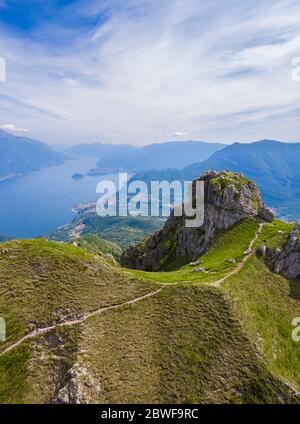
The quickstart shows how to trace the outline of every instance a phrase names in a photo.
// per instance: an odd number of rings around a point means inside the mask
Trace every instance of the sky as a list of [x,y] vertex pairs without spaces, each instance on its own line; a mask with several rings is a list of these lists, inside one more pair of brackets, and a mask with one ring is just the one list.
[[141,145],[157,142],[188,139],[227,143],[252,141],[266,138],[287,141],[300,141],[300,78],[292,78],[300,62],[300,1],[295,0],[48,0],[0,0],[0,68],[4,58],[6,65],[6,82],[0,81],[0,128],[13,133],[39,139],[54,145],[65,145],[86,142],[130,143]]

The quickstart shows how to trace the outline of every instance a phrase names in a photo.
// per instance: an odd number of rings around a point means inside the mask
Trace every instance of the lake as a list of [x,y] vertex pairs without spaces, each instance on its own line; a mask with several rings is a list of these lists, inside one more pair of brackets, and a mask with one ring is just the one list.
[[98,159],[94,158],[87,157],[68,161],[60,165],[44,168],[41,170],[17,179],[0,183],[0,234],[9,235],[19,238],[32,238],[46,233],[71,222],[75,215],[71,208],[76,204],[98,200],[99,196],[96,192],[97,183],[102,180],[110,179],[115,180],[117,176],[111,175],[88,177],[78,180],[72,179],[72,175],[76,173],[86,173],[89,169],[94,168]]

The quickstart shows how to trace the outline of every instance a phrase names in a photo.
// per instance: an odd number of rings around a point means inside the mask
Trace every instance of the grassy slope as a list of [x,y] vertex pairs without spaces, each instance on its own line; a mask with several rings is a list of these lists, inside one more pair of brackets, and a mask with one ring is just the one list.
[[[258,346],[270,368],[284,379],[293,383],[300,392],[300,344],[293,341],[291,336],[292,330],[292,320],[300,315],[300,289],[299,284],[287,280],[270,272],[263,260],[253,256],[239,274],[227,280],[223,287],[226,291],[235,301],[235,306],[245,328],[254,342]],[[266,245],[271,248],[282,247],[293,224],[288,224],[278,221],[273,223],[265,226],[256,244],[257,246]]]
[[15,351],[0,358],[0,403],[23,403],[24,395],[29,387],[27,379],[28,371],[28,364],[31,354],[31,350],[28,344],[26,342]]
[[[99,393],[92,388],[86,388],[85,397],[93,402],[243,402],[272,402],[276,398],[280,385],[270,374],[262,363],[245,335],[223,296],[216,289],[206,288],[188,288],[178,287],[166,289],[158,295],[133,306],[110,312],[105,316],[94,318],[84,324],[82,332],[82,346],[84,354],[78,355],[77,362],[84,367],[95,370],[96,380],[95,385],[101,388]],[[97,354],[100,350],[101,360]]]
[[74,237],[74,232],[78,227],[83,226],[79,232],[81,236],[96,235],[106,240],[116,243],[124,249],[128,248],[132,244],[136,244],[140,242],[149,235],[161,229],[164,223],[162,220],[156,218],[146,217],[100,217],[94,213],[84,213],[78,215],[71,224],[61,228],[47,235],[48,239],[56,241],[68,241]]
[[271,249],[274,249],[283,247],[287,240],[288,235],[294,226],[294,223],[287,223],[277,220],[265,226],[262,231],[261,235],[259,239],[256,243],[256,247],[263,245],[265,245]]
[[[0,255],[0,316],[5,317],[7,329],[7,343],[0,343],[0,352],[27,333],[37,328],[47,326],[54,322],[59,322],[79,316],[88,311],[92,311],[104,306],[121,303],[151,291],[151,284],[141,285],[135,277],[123,275],[100,256],[70,245],[60,244],[40,239],[29,241],[14,241],[0,245],[9,251]],[[28,368],[29,353],[24,344],[15,350],[0,358],[0,402],[5,402],[9,400],[19,401],[22,393],[26,392],[24,378]]]
[[100,256],[70,245],[59,244],[40,239],[31,241],[15,241],[4,244],[9,253],[0,255],[0,315],[7,318],[7,337],[9,342],[15,340],[35,327],[47,326],[54,320],[58,322],[68,318],[76,317],[87,311],[91,311],[104,306],[121,303],[126,300],[136,297],[149,291],[150,283],[146,286],[140,285],[134,276],[123,275]]
[[[79,327],[57,331],[62,344],[49,348],[51,334],[31,342],[31,358],[27,363],[26,384],[24,392],[24,375],[22,379],[23,385],[23,397],[18,398],[23,402],[50,402],[55,392],[67,382],[66,371],[76,363],[93,376],[93,384],[82,386],[83,401],[88,402],[110,402],[114,403],[133,402],[191,402],[210,403],[215,402],[234,403],[269,403],[283,401],[293,402],[285,387],[272,375],[258,355],[253,345],[241,327],[226,298],[218,289],[203,287],[193,288],[178,287],[166,289],[156,296],[131,306],[127,306],[90,319]],[[9,396],[15,396],[14,391],[10,391]]]
[[[226,402],[271,402],[278,401],[278,393],[285,393],[281,384],[272,376],[258,356],[252,344],[243,332],[240,324],[224,296],[216,289],[204,287],[193,288],[177,287],[166,289],[158,295],[132,307],[127,307],[85,323],[83,330],[82,347],[85,351],[84,355],[79,355],[76,360],[83,366],[96,371],[96,386],[102,387],[98,393],[92,388],[86,388],[86,398],[93,402]],[[101,351],[101,361],[96,354]]]
[[[294,317],[300,316],[300,289],[298,285],[270,272],[262,260],[253,256],[243,269],[236,275],[229,278],[221,287],[233,300],[233,304],[236,309],[236,313],[254,344],[259,347],[271,370],[282,378],[292,383],[300,391],[300,344],[293,342],[291,335],[293,328],[291,323]],[[243,258],[243,251],[247,248],[257,229],[257,224],[250,220],[246,220],[230,230],[220,234],[210,251],[201,257],[201,265],[211,272],[204,274],[196,274],[192,272],[190,266],[183,267],[177,271],[162,273],[149,273],[134,271],[135,274],[163,283],[178,282],[191,283],[212,282],[227,274],[231,268],[237,266],[228,264],[228,258],[233,258],[239,261]],[[282,247],[286,241],[289,231],[293,228],[293,224],[288,224],[280,221],[265,225],[255,247],[265,245],[273,249]]]
[[[234,259],[239,262],[243,259],[245,250],[249,247],[250,242],[255,236],[255,234],[258,229],[258,223],[251,219],[245,219],[244,221],[236,225],[228,231],[219,231],[215,241],[211,249],[199,259],[199,265],[186,265],[175,271],[165,272],[155,272],[155,273],[140,271],[130,271],[135,275],[158,282],[165,283],[190,282],[212,282],[223,277],[231,270],[236,267],[236,264],[230,264],[227,260]],[[197,267],[205,268],[208,272],[204,273],[192,272]]]
[[[83,385],[84,401],[95,402],[263,402],[293,401],[279,379],[284,379],[300,390],[299,371],[300,344],[291,340],[291,319],[300,315],[299,291],[294,284],[269,272],[262,260],[253,256],[238,274],[231,277],[219,288],[204,286],[188,287],[194,283],[194,274],[187,269],[177,271],[176,282],[181,272],[185,273],[181,280],[192,279],[183,286],[167,287],[158,295],[131,306],[126,306],[89,319],[83,324],[67,328],[58,328],[50,333],[29,342],[0,358],[0,402],[49,402],[67,380],[67,371],[74,363],[78,363],[94,376],[93,386]],[[134,273],[114,267],[98,256],[75,247],[38,240],[33,242],[8,242],[10,252],[6,257],[0,256],[0,313],[9,317],[9,342],[15,340],[35,323],[42,324],[111,303],[118,303],[152,290],[158,284],[151,284]],[[204,265],[217,273],[212,277],[217,279],[231,268],[227,258],[241,259],[257,228],[257,223],[247,221],[221,235],[211,251],[202,258]],[[266,226],[257,244],[279,245],[285,239],[287,227],[278,222]],[[166,281],[175,273],[165,273]],[[159,281],[164,273],[159,273]]]
[[300,291],[298,283],[289,282],[280,276],[272,274],[265,265],[263,260],[253,257],[239,274],[228,279],[222,288],[234,301],[234,307],[244,328],[253,342],[259,349],[270,369],[282,378],[291,383],[300,391],[300,344],[292,341],[292,320],[300,315]]
[[76,240],[77,245],[82,248],[97,253],[105,255],[112,255],[112,257],[118,261],[120,259],[122,252],[122,248],[118,244],[102,239],[96,235],[91,234],[81,237]]

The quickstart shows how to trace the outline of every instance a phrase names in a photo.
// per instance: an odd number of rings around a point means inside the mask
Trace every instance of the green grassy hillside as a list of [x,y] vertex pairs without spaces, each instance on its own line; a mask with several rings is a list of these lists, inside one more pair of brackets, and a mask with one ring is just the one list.
[[84,249],[107,256],[107,259],[110,255],[119,262],[122,252],[122,248],[117,244],[107,240],[102,239],[96,235],[91,234],[79,238],[75,242],[78,246]]
[[[233,227],[228,231],[220,230],[217,232],[215,240],[210,250],[202,256],[196,262],[186,265],[181,266],[174,262],[169,265],[173,268],[177,270],[166,272],[149,272],[134,270],[129,271],[136,275],[154,281],[162,283],[182,283],[186,282],[190,283],[207,282],[213,282],[227,275],[228,272],[237,266],[228,261],[233,258],[237,263],[242,261],[244,257],[244,253],[258,230],[259,224],[253,219],[247,218]],[[207,272],[201,273],[193,271],[199,267],[204,268]]]
[[79,213],[71,224],[67,225],[52,232],[46,236],[49,239],[55,241],[69,241],[80,236],[81,237],[92,235],[98,236],[102,239],[118,244],[121,248],[126,249],[132,244],[136,244],[142,241],[148,236],[161,229],[165,222],[160,219],[149,217],[101,217],[94,213]]
[[[82,325],[77,347],[76,363],[89,374],[93,376],[94,384],[83,388],[84,399],[89,402],[144,402],[182,402],[186,403],[195,402],[275,402],[280,400],[293,401],[282,383],[272,375],[260,358],[250,339],[245,335],[225,296],[217,289],[201,287],[197,288],[178,287],[165,289],[161,293],[133,306],[127,306],[87,321]],[[45,377],[41,373],[40,382]]]
[[[145,293],[150,290],[151,284],[141,285],[135,277],[124,275],[108,261],[101,256],[68,244],[53,243],[43,239],[24,241],[14,241],[2,245],[6,253],[0,255],[0,316],[6,317],[7,327],[7,345],[36,328],[47,326],[54,322],[60,322],[68,319],[79,317],[86,312],[115,303],[117,304]],[[0,353],[5,347],[0,343]]]
[[[0,344],[0,403],[44,403],[65,399],[71,402],[159,402],[290,403],[299,402],[300,380],[300,344],[292,340],[292,319],[300,314],[300,291],[296,284],[270,272],[261,258],[251,255],[245,259],[244,252],[254,240],[256,246],[267,244],[274,247],[283,243],[290,226],[279,222],[266,225],[258,236],[258,224],[254,221],[246,220],[230,230],[219,234],[211,250],[201,258],[201,266],[207,267],[207,273],[194,273],[189,265],[167,273],[147,273],[125,270],[95,252],[69,245],[42,240],[9,242],[1,245],[0,266],[0,315],[7,319],[8,341]],[[37,334],[31,332],[42,327],[51,327]],[[237,264],[230,264],[227,260],[235,258]],[[21,341],[27,333],[29,338]]]

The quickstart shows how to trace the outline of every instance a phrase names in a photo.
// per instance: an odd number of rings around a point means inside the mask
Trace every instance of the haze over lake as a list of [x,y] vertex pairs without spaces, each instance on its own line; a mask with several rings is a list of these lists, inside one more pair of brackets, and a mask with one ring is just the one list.
[[9,235],[20,238],[31,238],[44,234],[70,222],[74,218],[75,214],[71,209],[75,204],[96,201],[99,196],[96,192],[97,183],[101,180],[114,178],[112,175],[106,176],[86,177],[79,180],[72,179],[73,173],[85,173],[96,165],[97,158],[84,157],[79,159],[67,161],[63,164],[55,166],[51,166],[17,179],[0,183],[0,234]]

